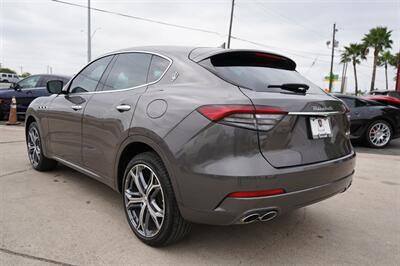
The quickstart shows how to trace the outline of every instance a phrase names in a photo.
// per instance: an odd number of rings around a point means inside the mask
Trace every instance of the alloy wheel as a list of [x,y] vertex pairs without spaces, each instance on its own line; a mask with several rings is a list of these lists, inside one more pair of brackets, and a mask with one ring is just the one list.
[[36,127],[31,127],[28,132],[28,140],[27,142],[29,159],[35,168],[40,163],[41,153],[40,142],[40,138],[39,133]]
[[384,123],[380,122],[378,122],[372,126],[369,132],[369,139],[372,144],[378,147],[380,147],[386,145],[390,140],[391,136],[391,132],[389,126]]
[[159,180],[155,172],[151,168],[144,164],[136,164],[130,170],[125,180],[124,191],[124,200],[125,206],[130,222],[133,226],[136,232],[147,238],[153,237],[159,233],[164,222],[165,208],[164,194]]

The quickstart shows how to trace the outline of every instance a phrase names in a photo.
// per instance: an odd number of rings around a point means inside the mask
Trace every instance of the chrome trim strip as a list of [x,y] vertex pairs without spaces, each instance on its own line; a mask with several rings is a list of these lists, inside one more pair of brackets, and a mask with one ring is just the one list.
[[75,169],[76,170],[87,174],[88,175],[92,176],[98,179],[101,178],[101,177],[93,172],[75,164],[68,161],[55,156],[53,158],[61,163],[66,165],[70,167]]
[[93,60],[89,63],[84,66],[78,73],[78,74],[73,77],[64,88],[68,87],[69,88],[62,91],[68,91],[71,83],[72,83],[76,76],[80,74],[85,68],[93,62],[107,56],[111,56],[120,54],[131,53],[142,53],[154,55],[161,57],[169,61],[169,64],[166,69],[160,77],[160,78],[155,81],[129,88],[116,90],[98,91],[89,92],[71,93],[71,95],[86,95],[102,93],[109,93],[123,91],[131,90],[151,85],[156,83],[160,81],[164,76],[171,66],[173,62],[174,61],[170,58],[161,54],[153,52],[145,51],[136,51],[132,50],[134,51],[124,51],[107,54],[97,58]]
[[326,116],[338,114],[344,114],[343,112],[339,111],[332,111],[328,112],[288,112],[288,115],[295,115],[312,116]]

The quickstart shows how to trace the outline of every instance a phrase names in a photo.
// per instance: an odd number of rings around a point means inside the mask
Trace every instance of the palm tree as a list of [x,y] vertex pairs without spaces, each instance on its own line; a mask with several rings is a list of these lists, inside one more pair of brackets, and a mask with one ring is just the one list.
[[362,40],[365,46],[365,47],[369,47],[373,49],[373,69],[372,74],[371,85],[370,90],[372,91],[373,90],[375,85],[376,69],[378,62],[378,57],[381,52],[385,49],[390,49],[392,44],[391,35],[392,31],[388,30],[387,27],[377,27],[370,29],[370,30],[368,34],[366,34]]
[[396,53],[396,54],[392,56],[392,58],[389,62],[390,65],[394,67],[398,67],[398,65],[400,61],[400,53]]
[[396,57],[389,52],[391,51],[384,51],[379,55],[378,60],[378,65],[380,66],[384,66],[385,70],[386,89],[387,91],[388,89],[388,77],[387,72],[388,64],[390,64],[394,61],[394,57]]
[[341,63],[345,63],[352,62],[354,72],[355,86],[355,95],[359,94],[358,93],[358,85],[357,72],[356,65],[359,64],[361,59],[365,59],[365,53],[366,49],[365,48],[362,44],[352,43],[353,44],[348,44],[350,45],[343,48],[346,49],[342,52],[341,57]]

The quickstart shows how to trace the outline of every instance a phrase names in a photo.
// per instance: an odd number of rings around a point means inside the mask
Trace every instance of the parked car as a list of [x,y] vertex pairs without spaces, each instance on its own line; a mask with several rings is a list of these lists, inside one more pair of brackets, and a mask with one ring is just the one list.
[[350,110],[351,130],[351,138],[357,140],[361,140],[367,143],[371,148],[383,148],[387,146],[392,139],[400,137],[400,109],[377,102],[353,96],[337,95],[335,96],[344,101]]
[[351,185],[356,157],[349,139],[349,125],[344,104],[308,81],[297,72],[295,62],[286,57],[262,51],[213,48],[159,47],[133,48],[110,53],[95,60],[85,67],[63,88],[60,81],[51,81],[47,84],[52,96],[36,98],[29,107],[26,116],[26,135],[29,157],[33,168],[41,171],[53,169],[59,162],[84,173],[108,185],[122,194],[123,205],[129,225],[138,238],[150,245],[167,245],[180,239],[189,231],[191,222],[219,225],[239,224],[270,220],[288,211],[314,203],[345,191]]
[[392,90],[374,90],[370,92],[370,95],[380,95],[394,97],[398,99],[400,99],[400,92]]
[[380,95],[374,95],[372,96],[367,96],[364,98],[371,100],[379,102],[386,105],[390,105],[395,107],[400,108],[400,99],[396,98],[396,97]]
[[5,73],[0,73],[0,82],[9,83],[15,83],[19,81],[19,78],[17,74]]
[[44,74],[42,75],[33,75],[26,78],[14,84],[9,88],[0,90],[0,119],[3,119],[7,117],[9,113],[11,100],[14,95],[16,97],[17,105],[17,115],[24,115],[30,103],[36,98],[42,96],[50,96],[46,88],[46,83],[51,80],[61,80],[65,84],[69,81],[70,77],[65,76],[61,75],[56,75]]

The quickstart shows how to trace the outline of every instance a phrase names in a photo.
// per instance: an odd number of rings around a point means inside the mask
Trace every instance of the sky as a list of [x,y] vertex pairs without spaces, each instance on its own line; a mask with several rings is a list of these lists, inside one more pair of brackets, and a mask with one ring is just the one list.
[[[332,38],[333,23],[337,24],[338,31],[336,37],[339,42],[334,62],[334,74],[341,74],[342,67],[339,63],[341,50],[350,43],[360,42],[369,29],[378,26],[384,26],[392,30],[392,52],[398,52],[400,48],[400,0],[391,1],[379,0],[372,1],[342,0],[235,0],[232,35],[250,42],[235,39],[231,40],[231,48],[253,48],[279,53],[289,57],[296,61],[298,71],[321,88],[327,87],[324,77],[328,75],[330,67],[330,49],[325,43]],[[111,51],[129,47],[148,45],[218,46],[227,41],[231,6],[231,0],[163,0],[154,1],[150,0],[91,0],[92,7],[144,18],[212,31],[216,33],[208,33],[178,28],[96,11],[92,10],[92,59]],[[0,0],[0,62],[2,66],[33,74],[48,73],[50,66],[53,73],[72,75],[87,64],[87,9],[55,2],[50,0]],[[359,86],[361,90],[369,90],[372,72],[372,53],[358,66]],[[376,88],[385,89],[384,67],[377,69]],[[347,72],[347,91],[354,91],[353,68],[349,66]],[[388,72],[390,89],[394,89],[395,68],[390,67]],[[87,5],[87,0],[62,0],[73,4]],[[340,83],[336,82],[335,90],[339,89]]]

